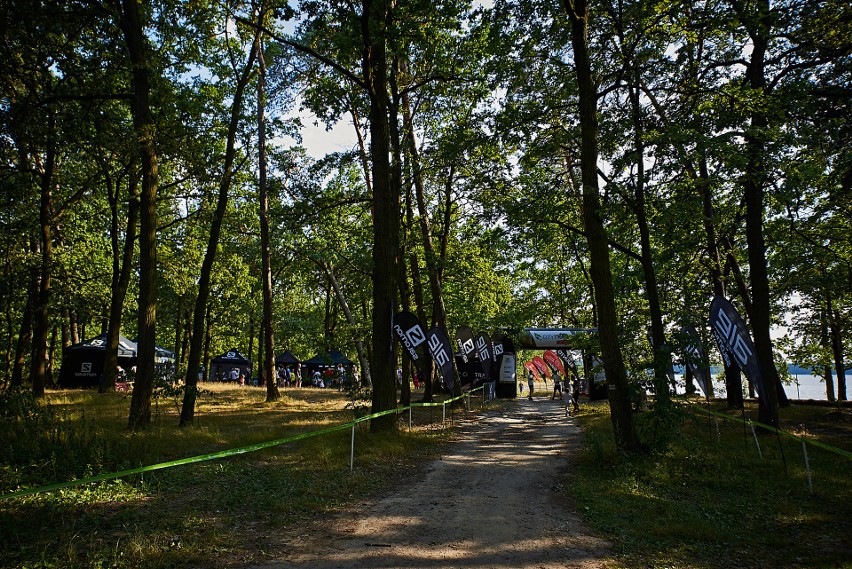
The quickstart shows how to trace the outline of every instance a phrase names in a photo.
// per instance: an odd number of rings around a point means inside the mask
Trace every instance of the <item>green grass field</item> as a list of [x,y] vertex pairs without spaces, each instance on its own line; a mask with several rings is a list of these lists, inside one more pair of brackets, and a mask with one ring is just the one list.
[[[616,567],[679,568],[803,567],[818,568],[852,567],[852,460],[812,446],[807,446],[813,492],[809,491],[802,443],[757,430],[760,452],[750,429],[731,421],[717,421],[691,407],[682,408],[670,444],[662,451],[627,457],[616,454],[606,403],[586,406],[580,416],[586,442],[568,489],[585,521],[616,543]],[[848,451],[852,450],[852,409],[795,406],[781,410],[782,429],[808,440],[817,440]],[[638,426],[646,441],[653,429],[649,412],[638,415]],[[713,405],[714,411],[725,412],[724,406]]]
[[[0,567],[48,568],[233,566],[262,561],[289,532],[313,531],[320,516],[376,494],[398,479],[411,475],[416,465],[436,455],[448,432],[441,428],[441,408],[415,410],[413,430],[408,431],[408,414],[401,416],[399,435],[371,435],[363,422],[358,425],[354,472],[349,469],[351,430],[341,431],[239,456],[184,466],[0,502],[0,535],[4,536]],[[279,402],[265,404],[265,390],[211,384],[201,396],[195,427],[178,428],[178,408],[173,400],[158,401],[152,429],[136,434],[124,429],[130,400],[119,394],[99,395],[87,392],[49,392],[47,399],[52,427],[38,417],[14,425],[7,421],[2,433],[7,444],[0,467],[2,492],[188,457],[287,437],[353,421],[352,402],[342,393],[332,390],[290,389]],[[41,428],[44,436],[36,436],[31,430]]]

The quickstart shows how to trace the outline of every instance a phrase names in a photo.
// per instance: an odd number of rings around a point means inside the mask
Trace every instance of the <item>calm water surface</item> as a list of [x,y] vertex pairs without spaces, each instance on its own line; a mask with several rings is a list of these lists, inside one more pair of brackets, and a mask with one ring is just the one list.
[[[794,377],[794,382],[789,384],[785,384],[785,391],[789,399],[814,400],[827,400],[826,387],[825,382],[819,377],[811,375],[799,375]],[[714,389],[719,393],[724,385],[721,376],[713,376]],[[852,376],[846,374],[847,388],[847,396],[852,395]],[[837,381],[835,376],[834,390],[837,397]],[[682,376],[676,375],[679,384],[682,383]],[[678,391],[683,392],[682,386]]]

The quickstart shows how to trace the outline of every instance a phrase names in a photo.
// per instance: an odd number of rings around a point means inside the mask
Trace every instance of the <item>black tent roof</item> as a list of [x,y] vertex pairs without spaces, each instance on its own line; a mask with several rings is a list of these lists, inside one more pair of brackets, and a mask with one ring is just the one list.
[[[96,350],[105,351],[107,342],[107,334],[102,334],[96,337],[65,348],[65,350],[81,351]],[[137,344],[123,336],[119,334],[118,357],[135,357],[137,354]]]
[[339,364],[346,365],[354,365],[354,362],[345,356],[338,350],[332,350],[323,354],[319,354],[310,359],[301,363],[308,365],[335,365]]
[[251,362],[235,349],[232,349],[225,353],[211,359],[211,364],[224,364],[246,365],[250,366]]
[[300,360],[293,355],[290,351],[286,351],[279,354],[275,357],[275,365],[299,364]]
[[[169,350],[158,345],[155,345],[155,363],[173,363],[176,358],[176,353]],[[138,337],[134,342],[138,345]]]

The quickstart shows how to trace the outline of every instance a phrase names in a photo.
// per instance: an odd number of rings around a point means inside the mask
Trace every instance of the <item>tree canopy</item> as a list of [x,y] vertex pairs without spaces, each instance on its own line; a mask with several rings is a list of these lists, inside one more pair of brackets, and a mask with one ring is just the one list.
[[[349,352],[372,382],[374,410],[396,406],[394,347],[389,330],[393,312],[409,308],[430,325],[495,332],[534,326],[598,327],[615,419],[626,425],[626,386],[652,376],[659,401],[669,394],[668,370],[683,357],[677,334],[685,324],[698,328],[713,363],[722,363],[706,320],[711,297],[722,294],[734,303],[750,327],[770,397],[761,401],[761,419],[772,422],[772,410],[785,403],[776,369],[789,358],[812,366],[831,380],[829,398],[844,398],[851,326],[852,66],[851,8],[847,2],[720,0],[706,3],[616,0],[375,1],[271,0],[175,2],[171,0],[3,0],[0,52],[0,249],[3,253],[1,359],[4,383],[41,392],[56,381],[63,347],[106,331],[139,339],[138,381],[129,425],[143,429],[154,375],[153,346],[166,345],[177,354],[177,374],[193,387],[212,356],[236,346],[260,369],[275,350],[306,356],[334,348]],[[305,120],[351,129],[352,147],[319,155],[300,144],[300,128]],[[723,394],[736,407],[744,391],[735,369],[727,369]],[[192,423],[194,394],[188,389],[181,422]],[[618,444],[636,448],[629,426]],[[782,324],[788,331],[780,341],[770,332]],[[105,377],[100,388],[111,389],[115,377]],[[390,419],[373,427],[395,429]]]

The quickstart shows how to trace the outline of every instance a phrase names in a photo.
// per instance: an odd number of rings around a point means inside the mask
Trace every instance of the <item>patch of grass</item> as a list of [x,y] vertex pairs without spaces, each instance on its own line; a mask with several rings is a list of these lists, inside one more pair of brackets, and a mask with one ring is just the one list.
[[[318,516],[343,509],[412,476],[417,464],[435,455],[449,434],[440,428],[440,409],[431,425],[429,409],[416,409],[410,433],[407,413],[401,416],[398,434],[370,434],[365,423],[356,426],[355,471],[349,469],[351,431],[345,430],[227,459],[186,465],[110,481],[0,502],[1,567],[121,568],[210,567],[240,566],[264,560],[277,550],[280,541],[312,531]],[[346,395],[332,390],[288,389],[281,401],[266,403],[263,389],[211,385],[202,398],[194,427],[179,429],[176,409],[171,404],[160,407],[151,430],[134,434],[123,428],[130,402],[120,394],[49,393],[45,405],[60,432],[88,427],[96,444],[122,449],[97,467],[76,464],[53,479],[47,470],[3,477],[3,493],[15,489],[24,479],[28,487],[78,477],[81,472],[111,471],[122,467],[156,463],[285,437],[347,422],[353,417]],[[4,468],[22,473],[28,466],[19,460],[14,466],[3,464]]]
[[[579,415],[586,440],[570,488],[574,500],[588,524],[614,541],[618,567],[718,568],[723,567],[851,567],[852,563],[852,461],[809,445],[808,451],[814,492],[809,493],[801,443],[772,435],[758,434],[762,459],[750,431],[733,422],[720,421],[717,434],[715,420],[698,413],[682,412],[676,434],[664,450],[633,456],[620,455],[615,450],[607,404],[588,405]],[[848,409],[794,407],[781,410],[781,424],[793,432],[850,450],[850,441],[842,437],[852,423]],[[652,416],[647,413],[636,416],[639,422],[648,421]]]

